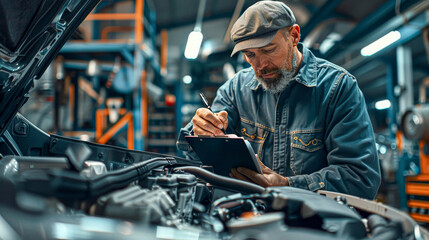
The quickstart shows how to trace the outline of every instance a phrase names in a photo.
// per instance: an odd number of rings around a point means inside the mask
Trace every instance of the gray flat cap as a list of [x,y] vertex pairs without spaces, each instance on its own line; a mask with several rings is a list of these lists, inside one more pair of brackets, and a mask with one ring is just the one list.
[[237,20],[234,24],[231,30],[231,39],[234,41],[235,45],[231,55],[232,56],[237,52],[245,49],[262,47],[268,45],[273,39],[279,29],[291,26],[297,22],[294,15],[290,8],[282,2],[276,1],[259,1],[248,8]]

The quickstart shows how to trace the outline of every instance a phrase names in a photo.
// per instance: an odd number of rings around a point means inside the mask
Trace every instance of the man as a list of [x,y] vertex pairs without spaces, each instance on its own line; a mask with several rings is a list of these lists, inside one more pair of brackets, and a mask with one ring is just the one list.
[[251,67],[241,71],[219,88],[212,107],[214,114],[205,108],[198,109],[190,124],[181,130],[178,142],[179,149],[186,150],[188,157],[196,157],[185,141],[184,136],[188,134],[203,135],[222,135],[222,129],[227,129],[227,133],[235,133],[250,141],[261,162],[263,175],[242,167],[231,170],[230,176],[239,179],[256,183],[262,186],[291,186],[315,191],[321,189],[346,193],[370,199],[374,198],[380,184],[379,162],[376,150],[373,131],[362,94],[354,77],[344,69],[325,60],[316,57],[300,43],[300,29],[291,10],[283,2],[271,1],[260,1],[248,8],[235,23],[231,31],[231,38],[236,43],[231,56],[240,51]]

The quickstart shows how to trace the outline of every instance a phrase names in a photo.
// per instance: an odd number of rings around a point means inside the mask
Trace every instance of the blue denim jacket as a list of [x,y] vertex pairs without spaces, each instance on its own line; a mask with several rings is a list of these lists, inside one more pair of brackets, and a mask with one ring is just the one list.
[[[306,189],[313,191],[322,189],[350,194],[370,199],[375,197],[381,180],[379,162],[375,144],[373,129],[367,112],[364,98],[357,84],[356,78],[342,68],[323,59],[317,58],[300,43],[297,48],[303,53],[303,60],[297,75],[280,95],[276,96],[264,90],[255,77],[254,69],[250,68],[242,70],[218,89],[212,108],[216,112],[224,110],[228,112],[229,124],[227,132],[242,136],[250,142],[254,150],[265,165],[283,176],[287,176],[291,186]],[[192,151],[184,138],[192,130],[192,122],[181,130],[177,144],[179,149],[184,150],[189,158],[198,159]]]

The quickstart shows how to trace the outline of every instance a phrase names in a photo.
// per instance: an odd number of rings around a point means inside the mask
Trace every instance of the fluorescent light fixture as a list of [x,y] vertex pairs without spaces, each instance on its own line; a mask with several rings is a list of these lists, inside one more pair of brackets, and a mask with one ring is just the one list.
[[186,84],[188,84],[192,83],[192,77],[189,75],[185,75],[182,80],[184,80],[182,81]]
[[193,59],[197,58],[201,45],[203,39],[203,35],[200,31],[196,31],[194,30],[189,34],[184,54],[187,59]]
[[385,109],[390,108],[391,104],[391,102],[390,101],[386,99],[386,100],[377,101],[375,104],[375,108],[378,110],[382,110]]
[[390,32],[362,49],[361,51],[361,55],[364,56],[370,56],[384,48],[400,39],[401,35],[399,31],[392,31]]

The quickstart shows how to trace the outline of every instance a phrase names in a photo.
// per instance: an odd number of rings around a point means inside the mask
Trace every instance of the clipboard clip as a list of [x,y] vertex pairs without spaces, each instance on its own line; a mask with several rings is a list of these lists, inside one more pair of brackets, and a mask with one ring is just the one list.
[[198,137],[203,138],[226,138],[224,139],[233,138],[243,138],[241,137],[240,137],[234,134],[228,134],[226,135],[197,135]]

